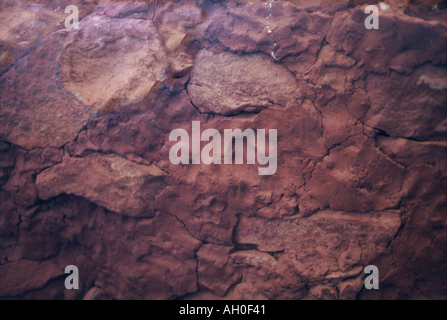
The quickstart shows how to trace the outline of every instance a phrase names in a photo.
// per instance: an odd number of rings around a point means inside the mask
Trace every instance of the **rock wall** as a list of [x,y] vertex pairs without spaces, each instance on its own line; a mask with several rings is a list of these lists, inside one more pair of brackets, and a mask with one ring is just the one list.
[[[1,0],[0,5],[0,298],[52,299],[292,299],[447,299],[447,41],[446,5],[440,1],[398,1],[386,3],[347,0],[293,1],[52,1],[40,2]],[[277,169],[273,175],[259,175],[259,164],[172,164],[169,154],[176,142],[168,138],[174,129],[184,129],[191,134],[193,121],[200,121],[200,130],[215,129],[223,134],[226,129],[277,129]],[[70,264],[79,267],[80,290],[66,290],[64,268]],[[380,29],[366,29],[364,9],[369,3],[379,6]],[[376,265],[379,270],[380,290],[365,290],[365,266]],[[79,29],[66,29],[64,7],[76,4],[80,15]]]

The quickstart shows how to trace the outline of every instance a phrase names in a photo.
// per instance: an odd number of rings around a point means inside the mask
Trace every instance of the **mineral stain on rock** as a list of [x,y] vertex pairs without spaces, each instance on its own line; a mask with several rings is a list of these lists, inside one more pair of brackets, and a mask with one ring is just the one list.
[[[366,1],[146,1],[4,1],[0,1],[0,299],[447,299],[447,191],[447,23],[445,5],[441,0],[378,3],[380,28],[372,31],[364,27]],[[174,164],[169,160],[171,131],[178,128],[191,132],[193,121],[200,121],[201,130],[277,129],[277,169],[274,175],[260,177],[257,165],[244,164]],[[81,276],[78,290],[64,289],[64,268],[76,264]],[[378,266],[380,290],[367,290],[364,284],[366,265]],[[65,29],[65,6],[76,5],[79,9],[79,29]],[[199,150],[209,141],[202,141]]]

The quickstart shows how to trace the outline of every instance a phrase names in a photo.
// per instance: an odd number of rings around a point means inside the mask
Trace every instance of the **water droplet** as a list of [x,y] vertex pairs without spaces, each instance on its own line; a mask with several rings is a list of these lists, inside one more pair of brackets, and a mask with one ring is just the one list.
[[390,6],[386,4],[383,2],[380,3],[380,8],[383,10],[389,9]]

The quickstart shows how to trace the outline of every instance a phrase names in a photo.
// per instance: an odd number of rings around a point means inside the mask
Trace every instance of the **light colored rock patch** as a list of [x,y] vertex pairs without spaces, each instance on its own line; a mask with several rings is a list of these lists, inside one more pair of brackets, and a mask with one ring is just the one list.
[[108,209],[119,213],[131,216],[154,216],[152,204],[155,193],[164,183],[164,172],[154,165],[148,166],[139,165],[116,155],[106,155],[92,154],[84,158],[69,158],[38,175],[36,181],[41,199],[49,199],[64,193],[80,196]]
[[294,77],[285,67],[275,64],[269,56],[262,54],[238,55],[227,52],[215,55],[211,52],[204,50],[198,53],[188,89],[194,104],[201,112],[227,115],[236,114],[242,111],[259,111],[274,105],[285,106],[290,102],[294,102],[297,85]]
[[115,109],[121,104],[139,102],[149,94],[158,90],[164,82],[164,77],[163,73],[166,67],[166,55],[157,31],[152,21],[136,19],[113,19],[103,16],[89,16],[81,21],[79,31],[73,41],[67,44],[60,58],[62,75],[65,86],[86,104],[107,113]]
[[238,264],[245,264],[253,266],[257,266],[261,264],[267,264],[271,266],[275,266],[276,264],[276,260],[270,254],[263,252],[262,252],[255,250],[240,250],[242,251],[237,251],[231,254],[230,257]]

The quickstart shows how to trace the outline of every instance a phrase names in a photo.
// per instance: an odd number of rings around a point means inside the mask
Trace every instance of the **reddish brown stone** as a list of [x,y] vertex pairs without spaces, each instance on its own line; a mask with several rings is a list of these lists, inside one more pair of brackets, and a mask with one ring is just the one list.
[[[98,299],[143,299],[446,299],[447,293],[445,249],[447,245],[447,209],[446,14],[442,1],[400,1],[379,5],[380,29],[371,31],[364,28],[366,0],[320,1],[168,1],[38,2],[2,0],[0,10],[0,298],[29,299]],[[191,133],[192,121],[200,121],[201,130],[250,129],[277,129],[277,171],[271,176],[259,176],[259,164],[171,164],[168,153],[176,141],[168,141],[171,131],[179,128]],[[80,8],[80,29],[65,30],[63,6],[74,4]],[[80,290],[65,290],[63,270],[69,265],[79,267]],[[379,290],[366,290],[364,283],[368,264],[379,268]]]
[[148,166],[142,166],[116,155],[100,156],[96,154],[92,154],[82,159],[70,158],[60,164],[44,171],[39,175],[36,181],[39,189],[39,198],[44,199],[49,199],[64,193],[82,196],[108,209],[125,215],[134,216],[138,215],[153,216],[154,210],[151,201],[164,184],[163,180],[164,172],[154,165]]
[[10,263],[0,266],[0,278],[2,285],[0,288],[0,296],[5,297],[12,297],[30,290],[41,288],[51,279],[63,274],[63,271],[58,268],[53,262],[49,261],[38,262],[26,260],[21,260],[19,261]]

